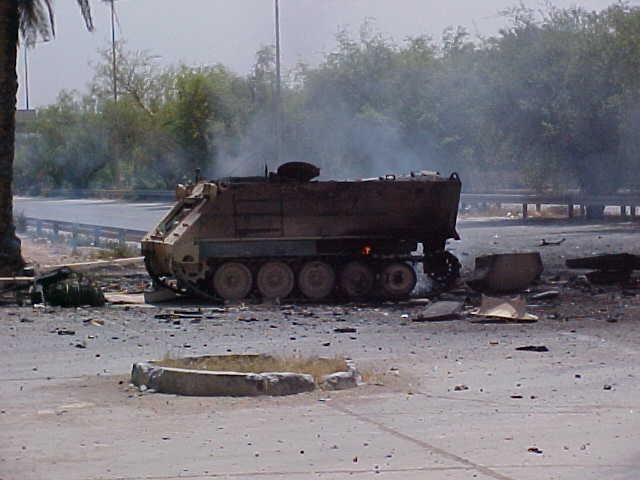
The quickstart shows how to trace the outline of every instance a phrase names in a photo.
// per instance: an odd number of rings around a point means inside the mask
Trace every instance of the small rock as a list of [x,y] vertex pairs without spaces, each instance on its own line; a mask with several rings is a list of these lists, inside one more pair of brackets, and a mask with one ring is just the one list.
[[469,390],[469,387],[465,385],[457,385],[454,387],[454,391],[462,391]]
[[605,390],[612,390],[612,386],[608,384],[605,384],[603,388]]
[[543,454],[543,451],[536,447],[532,447],[528,448],[528,450],[529,453],[539,454]]
[[336,333],[357,333],[357,329],[352,327],[337,327],[339,328],[335,328],[334,331]]
[[542,345],[543,346],[527,346],[517,347],[516,350],[519,351],[543,352],[548,352],[549,350],[546,346]]

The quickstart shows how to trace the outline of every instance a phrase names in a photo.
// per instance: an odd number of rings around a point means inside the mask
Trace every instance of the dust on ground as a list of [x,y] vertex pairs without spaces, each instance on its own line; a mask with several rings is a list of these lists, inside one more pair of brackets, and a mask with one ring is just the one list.
[[[425,307],[423,301],[337,305],[235,305],[223,307],[199,302],[64,309],[57,308],[1,307],[0,360],[4,366],[0,388],[0,479],[86,479],[331,478],[366,477],[523,480],[546,478],[573,480],[608,478],[634,480],[640,468],[640,361],[640,291],[636,280],[626,285],[598,286],[586,284],[579,271],[568,271],[563,265],[566,258],[597,253],[638,252],[638,225],[630,222],[593,225],[563,222],[505,226],[464,224],[460,228],[464,241],[453,245],[469,272],[476,254],[525,250],[540,251],[548,269],[531,293],[555,290],[559,296],[528,301],[528,311],[539,317],[538,323],[473,323],[466,312],[479,303],[479,296],[463,289],[434,298],[463,301],[468,308],[459,319],[441,322],[412,322],[413,317]],[[354,390],[339,392],[318,391],[282,398],[205,398],[141,393],[128,385],[132,363],[144,360],[224,353],[337,356],[351,357],[359,367],[378,373],[377,380]],[[118,269],[110,273],[114,282],[129,283]],[[567,238],[558,246],[539,246],[542,239],[555,241]],[[66,252],[52,251],[41,253],[47,261]],[[547,348],[532,351],[517,350],[529,346]]]

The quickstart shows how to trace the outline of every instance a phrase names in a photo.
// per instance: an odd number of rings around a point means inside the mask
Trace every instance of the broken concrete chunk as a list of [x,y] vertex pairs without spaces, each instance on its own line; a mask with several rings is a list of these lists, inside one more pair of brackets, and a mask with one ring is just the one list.
[[322,376],[320,383],[321,387],[327,390],[343,390],[357,387],[359,377],[355,369],[350,371],[337,372],[335,373]]
[[449,320],[458,318],[461,311],[464,305],[463,302],[451,301],[441,301],[430,305],[421,311],[412,316],[412,320],[416,322],[439,321]]
[[543,270],[542,261],[539,252],[521,253],[500,254],[477,257],[475,263],[474,277],[466,283],[477,291],[497,293],[503,293],[519,291],[525,289],[539,277]]

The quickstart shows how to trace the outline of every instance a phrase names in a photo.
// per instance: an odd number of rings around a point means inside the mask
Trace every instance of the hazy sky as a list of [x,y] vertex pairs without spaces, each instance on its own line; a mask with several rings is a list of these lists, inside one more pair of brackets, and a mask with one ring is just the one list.
[[[117,0],[118,21],[117,33],[119,38],[125,39],[129,49],[147,50],[160,57],[163,63],[212,64],[220,62],[241,73],[246,73],[253,63],[256,50],[261,46],[273,43],[273,0]],[[437,38],[448,25],[463,25],[472,33],[494,34],[504,23],[497,12],[518,2],[514,0],[280,0],[283,61],[285,69],[300,61],[317,62],[323,53],[333,49],[335,33],[342,27],[355,32],[366,18],[374,19],[378,29],[396,40],[426,33]],[[98,49],[110,45],[110,16],[108,4],[92,0],[93,14],[96,30],[91,34],[85,30],[75,0],[57,0],[55,4],[57,35],[53,41],[36,45],[35,50],[29,50],[30,107],[37,107],[53,102],[61,89],[83,89],[92,75],[91,63],[96,61]],[[615,0],[554,0],[554,4],[562,8],[578,4],[588,9],[603,9]],[[18,107],[25,108],[23,56],[21,51],[19,69],[20,88]],[[543,5],[540,0],[524,0],[524,4],[533,7]],[[639,4],[640,0],[629,3]]]

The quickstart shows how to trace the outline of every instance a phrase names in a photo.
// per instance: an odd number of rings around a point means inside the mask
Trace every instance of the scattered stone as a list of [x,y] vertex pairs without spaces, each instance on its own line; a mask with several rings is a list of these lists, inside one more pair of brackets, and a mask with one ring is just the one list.
[[57,329],[55,332],[59,335],[75,335],[76,332],[74,330],[64,329]]
[[543,454],[543,451],[540,449],[536,447],[532,447],[528,448],[528,450],[529,453],[539,454]]
[[532,346],[527,346],[517,347],[516,350],[520,351],[541,352],[548,352],[549,350],[546,346],[542,345],[543,346],[536,346],[530,345]]
[[334,328],[334,332],[337,333],[357,333],[357,329],[352,327],[337,327],[339,328]]
[[608,384],[605,384],[603,388],[605,390],[612,390],[612,386]]
[[465,385],[461,384],[463,385],[457,385],[454,387],[454,391],[462,391],[469,390],[469,387]]

